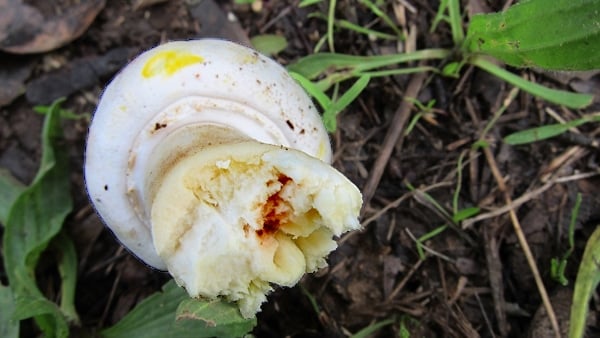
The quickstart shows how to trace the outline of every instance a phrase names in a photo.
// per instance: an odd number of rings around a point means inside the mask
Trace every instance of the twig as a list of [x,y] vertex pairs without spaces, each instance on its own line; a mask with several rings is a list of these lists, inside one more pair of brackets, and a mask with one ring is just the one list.
[[495,338],[496,336],[492,328],[491,322],[489,318],[486,313],[486,311],[484,307],[478,294],[479,293],[474,293],[475,297],[479,306],[480,310],[485,322],[491,336],[491,337]]
[[492,296],[494,303],[494,309],[497,319],[497,325],[500,332],[500,336],[506,337],[508,333],[509,327],[506,316],[504,290],[502,278],[502,263],[499,254],[498,242],[496,238],[497,226],[487,227],[489,226],[483,226],[483,231],[485,247],[485,253],[487,264],[490,287],[492,288]]
[[499,216],[512,210],[527,202],[541,194],[547,190],[555,184],[555,179],[547,182],[542,186],[532,191],[526,193],[509,204],[489,212],[485,213],[479,215],[469,219],[462,222],[462,228],[467,229],[471,227],[474,223],[487,219]]
[[387,302],[388,302],[392,301],[403,288],[410,279],[415,272],[417,271],[424,261],[425,260],[421,259],[414,265],[394,289],[389,295],[387,298]]
[[[509,213],[514,230],[526,259],[534,277],[536,284],[556,337],[560,338],[560,328],[554,311],[534,258],[519,221],[516,215],[514,208],[510,208]],[[494,157],[489,147],[484,147],[483,150],[486,158],[491,168],[498,185],[500,191],[504,192],[505,203],[508,205],[513,205],[513,201],[511,199],[501,175]]]
[[[390,157],[405,129],[406,124],[409,119],[413,102],[404,99],[395,113],[383,143],[383,147],[371,169],[369,178],[362,190],[363,194],[363,202],[365,206],[369,204],[381,179]],[[404,97],[411,98],[416,98],[425,80],[426,74],[423,72],[413,74],[408,84]]]
[[405,230],[408,235],[416,244],[421,246],[425,251],[450,263],[455,264],[456,260],[453,259],[435,250],[430,248],[424,244],[420,242],[408,228],[405,228]]
[[[398,207],[402,202],[411,197],[416,193],[411,191],[404,194],[395,200],[391,202],[368,218],[362,221],[362,227],[365,227],[372,222],[376,220],[384,214],[390,209]],[[453,186],[452,182],[440,182],[426,187],[421,189],[422,192],[426,192],[432,190],[436,188],[442,187]],[[353,232],[347,233],[352,234]]]

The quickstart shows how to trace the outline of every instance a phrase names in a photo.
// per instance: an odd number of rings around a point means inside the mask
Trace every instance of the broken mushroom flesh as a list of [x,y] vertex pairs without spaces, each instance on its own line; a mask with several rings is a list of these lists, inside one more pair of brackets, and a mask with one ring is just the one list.
[[331,149],[326,131],[310,99],[281,66],[251,49],[227,41],[207,39],[164,44],[140,55],[118,74],[103,93],[90,127],[86,151],[85,176],[88,193],[98,213],[120,241],[141,260],[158,269],[167,270],[192,297],[212,299],[220,297],[238,303],[243,317],[252,317],[259,309],[273,285],[294,286],[304,274],[325,266],[327,255],[337,247],[334,237],[359,228],[358,216],[362,202],[360,191],[345,177],[331,166]]

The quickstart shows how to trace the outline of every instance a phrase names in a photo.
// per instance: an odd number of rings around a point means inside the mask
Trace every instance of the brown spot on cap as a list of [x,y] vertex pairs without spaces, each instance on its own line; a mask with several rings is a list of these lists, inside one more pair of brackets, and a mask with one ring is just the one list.
[[166,123],[160,123],[156,122],[154,127],[154,131],[157,131],[168,126],[167,125]]

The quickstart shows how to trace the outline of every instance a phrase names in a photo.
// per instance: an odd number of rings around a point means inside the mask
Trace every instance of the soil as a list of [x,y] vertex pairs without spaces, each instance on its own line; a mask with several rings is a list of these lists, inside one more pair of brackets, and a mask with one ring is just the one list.
[[[361,218],[364,230],[341,237],[339,248],[329,256],[329,267],[305,277],[296,287],[276,289],[262,307],[254,333],[256,337],[344,337],[383,320],[394,320],[374,333],[373,337],[441,337],[549,337],[554,336],[534,279],[506,208],[506,195],[515,203],[515,215],[533,254],[563,332],[567,326],[572,288],[585,243],[600,221],[600,192],[598,138],[600,127],[589,123],[564,136],[523,146],[509,146],[501,141],[510,132],[556,122],[554,115],[568,120],[599,110],[599,73],[582,75],[511,69],[517,74],[550,87],[596,93],[595,104],[582,111],[565,109],[521,92],[508,102],[506,110],[486,135],[487,149],[472,147],[491,118],[509,98],[512,86],[475,68],[466,68],[459,78],[407,75],[373,79],[363,94],[338,117],[338,130],[331,135],[336,166],[365,192],[365,205]],[[104,86],[127,61],[140,52],[165,41],[217,36],[246,44],[257,34],[277,34],[286,37],[289,46],[273,58],[284,65],[310,54],[327,29],[325,21],[310,13],[327,13],[327,2],[299,9],[296,1],[258,1],[260,8],[227,1],[167,1],[133,9],[143,1],[89,1],[98,12],[87,21],[72,23],[85,26],[80,36],[70,29],[58,48],[24,55],[0,52],[0,79],[5,87],[0,94],[0,165],[25,184],[33,180],[41,153],[39,138],[43,117],[32,110],[33,105],[49,104],[60,96],[67,97],[64,107],[82,115],[92,114]],[[76,307],[83,323],[71,331],[73,336],[90,335],[117,322],[139,302],[156,291],[171,277],[144,265],[122,247],[98,218],[88,201],[82,177],[83,154],[88,120],[63,120],[66,142],[69,147],[75,208],[66,225],[77,247],[79,266]],[[439,1],[385,1],[384,9],[411,38],[404,42],[375,39],[346,30],[335,31],[335,52],[356,55],[390,54],[410,48],[452,48],[451,31],[444,22],[431,34],[430,27]],[[550,261],[567,251],[569,218],[578,193],[584,196],[576,224],[575,247],[565,274],[570,282],[565,287],[550,277]],[[337,0],[336,17],[389,33],[394,33],[358,0]],[[23,1],[43,13],[40,25],[55,20],[86,1]],[[38,273],[39,286],[51,300],[57,298],[57,274],[47,270],[42,259]],[[600,295],[597,291],[590,306],[587,335],[600,336]],[[467,17],[475,10],[497,11],[513,1],[479,1],[462,1],[468,6]],[[480,207],[480,214],[460,222],[452,221],[453,205],[460,209]],[[418,110],[402,98],[412,91],[420,102],[436,101],[431,110]],[[424,242],[423,255],[418,254],[416,239],[444,225],[446,230]],[[30,320],[22,323],[22,337],[40,334]],[[413,129],[406,133],[407,121],[421,114]],[[3,1],[14,7],[21,1]],[[440,67],[449,59],[429,65]]]

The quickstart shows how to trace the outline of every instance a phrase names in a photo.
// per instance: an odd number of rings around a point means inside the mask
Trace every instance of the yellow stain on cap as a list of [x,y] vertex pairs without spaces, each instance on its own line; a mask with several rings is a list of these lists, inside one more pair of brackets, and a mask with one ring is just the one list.
[[326,156],[326,145],[324,142],[320,142],[317,152],[317,156],[315,156],[321,160],[325,160]]
[[172,75],[181,69],[187,66],[205,61],[201,56],[181,51],[167,50],[166,51],[162,51],[151,57],[145,64],[142,70],[142,76],[145,78],[149,78],[161,74],[168,76]]

